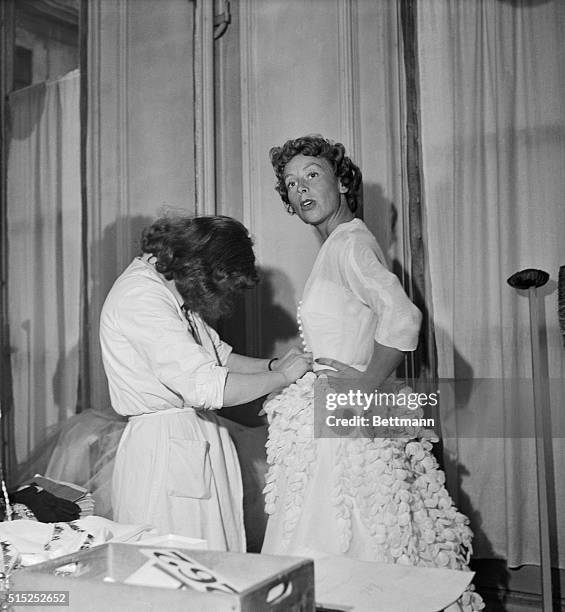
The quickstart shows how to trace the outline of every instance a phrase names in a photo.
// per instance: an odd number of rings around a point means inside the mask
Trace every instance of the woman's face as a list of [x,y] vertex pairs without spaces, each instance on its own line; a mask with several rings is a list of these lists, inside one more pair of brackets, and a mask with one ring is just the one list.
[[347,191],[335,175],[330,162],[322,157],[307,156],[300,154],[292,158],[285,167],[284,178],[289,201],[293,209],[303,222],[316,226],[322,235],[327,237],[333,228],[332,226],[335,221],[339,224],[343,215],[351,214],[346,203],[342,201],[341,194]]

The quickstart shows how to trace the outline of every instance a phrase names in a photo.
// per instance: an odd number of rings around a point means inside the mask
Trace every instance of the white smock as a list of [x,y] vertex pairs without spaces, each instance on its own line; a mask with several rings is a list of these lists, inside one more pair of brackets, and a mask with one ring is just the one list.
[[198,315],[191,313],[194,331],[192,335],[177,296],[145,256],[135,259],[117,280],[108,295],[101,313],[100,334],[103,360],[114,411],[130,417],[116,454],[112,486],[112,502],[115,521],[132,524],[151,524],[162,534],[171,533],[208,540],[208,548],[218,550],[245,551],[245,541],[242,501],[243,495],[240,468],[235,448],[228,432],[213,411],[222,407],[225,382],[228,370],[225,366],[231,349]]

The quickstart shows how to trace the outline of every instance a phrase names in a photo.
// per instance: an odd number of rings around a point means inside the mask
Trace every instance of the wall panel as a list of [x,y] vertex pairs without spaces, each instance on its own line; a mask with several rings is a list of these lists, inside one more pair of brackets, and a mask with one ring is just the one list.
[[363,170],[365,181],[363,216],[391,259],[400,258],[397,270],[403,267],[401,118],[402,112],[396,3],[367,0],[239,0],[240,69],[242,128],[243,219],[255,236],[259,261],[264,271],[265,282],[255,303],[248,313],[248,343],[254,353],[280,353],[289,342],[295,341],[295,309],[320,244],[316,232],[287,214],[274,188],[274,177],[268,158],[269,148],[290,138],[310,133],[319,133],[344,143],[350,154]]
[[91,407],[104,408],[108,406],[107,390],[100,357],[98,338],[98,318],[103,301],[114,280],[137,252],[140,231],[166,205],[194,212],[195,183],[194,176],[193,60],[193,3],[183,0],[156,2],[152,0],[91,0],[88,4],[88,117],[87,168],[89,262],[90,338]]

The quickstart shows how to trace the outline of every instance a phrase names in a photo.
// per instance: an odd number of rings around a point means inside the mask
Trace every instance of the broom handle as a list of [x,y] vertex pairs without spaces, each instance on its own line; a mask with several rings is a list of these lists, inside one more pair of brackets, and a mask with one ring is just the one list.
[[547,471],[546,466],[546,451],[552,448],[551,441],[546,439],[544,428],[544,423],[549,406],[547,363],[542,359],[541,350],[539,304],[536,287],[529,287],[530,324],[532,353],[532,371],[534,402],[537,478],[541,565],[542,583],[543,611],[549,612],[553,610],[550,542]]

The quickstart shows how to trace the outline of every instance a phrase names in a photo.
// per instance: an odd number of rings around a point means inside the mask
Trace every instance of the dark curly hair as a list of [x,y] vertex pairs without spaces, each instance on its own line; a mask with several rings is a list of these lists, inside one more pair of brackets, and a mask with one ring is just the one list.
[[234,295],[254,286],[258,281],[251,238],[245,226],[235,219],[225,216],[202,216],[198,217],[166,216],[158,219],[143,231],[141,243],[142,251],[156,257],[155,268],[168,280],[174,280],[176,287],[183,299],[185,309],[198,313],[207,321],[213,322],[231,312]]
[[284,178],[284,170],[289,161],[298,154],[308,156],[325,158],[332,166],[336,176],[347,189],[345,195],[347,203],[351,211],[355,213],[358,203],[358,196],[362,181],[362,174],[360,170],[345,153],[345,148],[343,144],[333,142],[319,135],[309,135],[286,141],[282,147],[274,147],[269,150],[270,159],[276,175],[277,181],[275,188],[281,197],[288,211],[292,211]]

